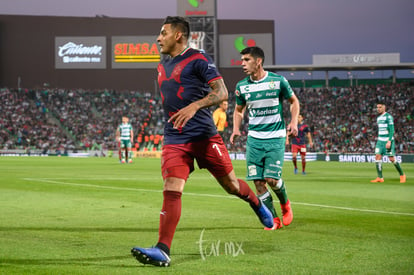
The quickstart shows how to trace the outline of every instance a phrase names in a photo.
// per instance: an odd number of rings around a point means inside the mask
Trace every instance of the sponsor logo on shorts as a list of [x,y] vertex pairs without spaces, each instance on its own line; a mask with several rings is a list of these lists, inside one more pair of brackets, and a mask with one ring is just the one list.
[[257,170],[255,165],[252,165],[248,166],[248,172],[249,176],[253,176],[257,175]]

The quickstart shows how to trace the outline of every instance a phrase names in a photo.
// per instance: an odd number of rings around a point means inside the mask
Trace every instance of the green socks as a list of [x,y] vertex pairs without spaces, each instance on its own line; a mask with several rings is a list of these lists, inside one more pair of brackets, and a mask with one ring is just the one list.
[[383,178],[382,171],[382,160],[376,160],[376,166],[377,174],[379,178]]
[[404,173],[399,163],[395,160],[393,163],[393,164],[397,170],[399,172],[400,176],[404,175]]
[[278,184],[273,188],[272,188],[275,193],[277,196],[280,202],[280,204],[286,204],[288,200],[287,192],[285,186],[284,181],[281,179],[279,179]]
[[[288,201],[287,193],[286,190],[285,185],[282,179],[280,179],[277,185],[273,188],[271,189],[274,191],[280,202],[280,204],[286,204]],[[258,197],[261,201],[271,212],[274,218],[278,217],[276,211],[274,207],[273,200],[271,193],[270,193],[268,189],[264,194],[260,195],[258,195]]]
[[266,191],[264,194],[260,195],[258,195],[258,197],[261,201],[271,212],[274,218],[277,217],[277,214],[273,204],[273,199],[269,191]]

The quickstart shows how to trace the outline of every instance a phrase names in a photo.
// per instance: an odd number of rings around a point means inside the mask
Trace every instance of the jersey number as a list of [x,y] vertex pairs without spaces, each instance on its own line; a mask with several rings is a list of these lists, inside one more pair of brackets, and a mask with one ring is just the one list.
[[222,155],[222,154],[218,145],[217,144],[213,144],[212,147],[213,149],[217,150],[218,153],[221,157]]

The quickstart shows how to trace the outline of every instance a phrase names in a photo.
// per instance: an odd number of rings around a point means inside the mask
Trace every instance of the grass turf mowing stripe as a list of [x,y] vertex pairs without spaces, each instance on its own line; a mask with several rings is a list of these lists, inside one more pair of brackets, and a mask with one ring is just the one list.
[[[47,179],[23,178],[23,180],[29,181],[33,181],[51,184],[56,184],[73,186],[84,187],[88,187],[102,189],[120,190],[127,191],[152,192],[157,192],[161,194],[162,190],[156,190],[137,188],[120,187],[110,186],[106,186],[90,184],[84,184],[68,182],[64,182],[53,180]],[[315,207],[343,210],[361,212],[365,212],[390,215],[410,216],[414,216],[414,213],[408,213],[387,211],[367,209],[363,209],[357,208],[336,206],[316,204],[311,203],[299,202],[295,202],[291,201],[292,204]],[[193,193],[183,192],[184,195],[196,196],[207,197],[219,198],[234,199],[238,199],[237,197],[229,195],[221,195],[207,194]]]

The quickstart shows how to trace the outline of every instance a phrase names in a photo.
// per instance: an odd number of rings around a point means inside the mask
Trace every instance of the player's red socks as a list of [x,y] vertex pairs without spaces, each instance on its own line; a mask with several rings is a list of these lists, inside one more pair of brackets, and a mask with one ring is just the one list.
[[160,214],[159,238],[158,243],[165,244],[169,249],[171,246],[172,240],[181,215],[181,199],[182,193],[174,191],[164,191],[163,194],[164,197],[162,209]]
[[[181,214],[181,199],[182,193],[174,191],[164,191],[163,194],[164,199],[162,209],[160,215],[159,238],[157,246],[159,247],[163,246],[163,251],[167,247],[169,251]],[[238,178],[239,186],[239,193],[237,196],[246,201],[250,203],[251,207],[256,208],[259,206],[259,201],[254,192],[250,188],[248,184],[244,181]]]
[[259,205],[259,201],[255,194],[250,188],[248,184],[244,181],[240,179],[238,179],[239,185],[239,193],[237,196],[246,201],[250,203],[251,207],[253,207],[255,210]]

